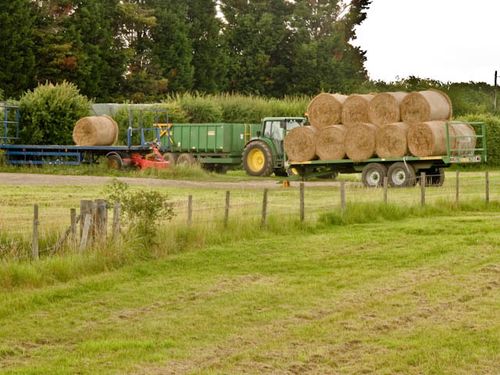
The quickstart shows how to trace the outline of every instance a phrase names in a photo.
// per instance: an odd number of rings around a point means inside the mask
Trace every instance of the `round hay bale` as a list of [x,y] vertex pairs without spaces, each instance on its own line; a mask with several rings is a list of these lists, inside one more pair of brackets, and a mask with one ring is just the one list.
[[346,130],[345,126],[341,125],[330,125],[332,126],[325,127],[318,131],[317,130],[315,138],[316,152],[317,156],[322,160],[334,160],[343,159],[345,156],[345,150],[344,143]]
[[361,161],[369,159],[375,155],[376,149],[376,138],[377,126],[369,123],[359,123],[355,126],[348,127],[345,136],[345,150],[348,158],[354,161]]
[[402,122],[389,124],[377,129],[376,140],[376,154],[381,158],[402,157],[408,155],[407,136],[409,125]]
[[349,96],[345,101],[342,108],[342,123],[347,126],[351,126],[360,123],[369,123],[368,109],[370,101],[373,99],[374,95],[370,94],[361,95],[357,94]]
[[400,122],[401,121],[400,106],[401,102],[408,94],[404,92],[389,92],[385,93],[376,94],[369,104],[368,113],[370,122],[378,126]]
[[[447,155],[446,128],[446,121],[430,121],[411,125],[409,130],[407,139],[409,149],[412,155],[420,157]],[[461,123],[449,124],[450,149],[456,150],[452,154],[459,155],[467,155],[472,154],[476,144],[476,137],[474,129],[470,125]]]
[[118,140],[118,125],[110,116],[104,115],[106,116],[93,116],[85,117],[77,121],[73,130],[73,139],[76,145],[83,146],[106,146],[113,145]]
[[402,121],[413,124],[429,121],[443,120],[447,120],[451,119],[452,113],[452,104],[450,98],[445,93],[438,90],[425,90],[427,91],[414,92],[407,95],[402,101],[400,107]]
[[314,127],[308,126],[293,128],[286,136],[284,140],[284,149],[290,161],[300,162],[312,160],[316,157],[315,136],[316,131]]
[[340,123],[342,112],[342,106],[347,97],[347,96],[339,94],[321,93],[312,99],[307,108],[307,112],[310,124],[319,129],[331,125]]

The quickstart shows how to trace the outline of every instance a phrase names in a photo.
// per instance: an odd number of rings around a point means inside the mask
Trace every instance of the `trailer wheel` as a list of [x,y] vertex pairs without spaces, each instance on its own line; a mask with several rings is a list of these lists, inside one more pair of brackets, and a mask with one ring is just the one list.
[[445,180],[445,175],[444,168],[442,168],[434,167],[426,171],[426,186],[432,186],[439,187],[443,185]]
[[416,173],[414,168],[412,165],[402,162],[396,162],[390,166],[387,173],[388,175],[389,185],[393,187],[405,187],[414,186],[416,183]]
[[272,153],[268,145],[261,141],[254,141],[246,146],[243,153],[243,166],[247,174],[254,176],[270,176],[273,172],[273,162]]
[[177,161],[177,155],[173,153],[167,152],[162,155],[165,160],[169,162],[169,166],[175,166]]
[[113,169],[119,170],[123,168],[123,160],[119,154],[114,153],[112,154],[107,155],[107,164],[108,168]]
[[378,163],[370,163],[365,166],[362,171],[362,182],[365,187],[382,187],[384,179],[387,175],[388,171],[386,166],[382,164]]
[[197,164],[196,158],[191,154],[188,153],[184,153],[178,156],[176,163],[179,165],[184,165],[193,166]]

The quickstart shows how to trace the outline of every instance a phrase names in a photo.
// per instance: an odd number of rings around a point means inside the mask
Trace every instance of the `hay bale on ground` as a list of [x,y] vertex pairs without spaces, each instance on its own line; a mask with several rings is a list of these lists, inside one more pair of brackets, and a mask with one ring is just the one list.
[[376,154],[381,158],[401,157],[408,155],[407,136],[409,125],[399,121],[398,123],[388,124],[377,129],[376,140]]
[[348,158],[354,161],[362,161],[370,158],[374,156],[376,151],[376,138],[377,126],[369,123],[359,123],[355,126],[348,127],[345,136],[345,150]]
[[312,160],[316,157],[315,138],[316,131],[314,127],[308,126],[293,128],[286,136],[284,140],[284,149],[290,161],[300,162]]
[[342,106],[347,97],[347,96],[339,94],[321,93],[312,99],[307,108],[307,112],[310,124],[319,129],[331,125],[340,123],[342,112]]
[[105,115],[103,116],[93,116],[85,117],[77,121],[73,130],[73,139],[76,145],[83,146],[107,146],[115,144],[118,138],[118,124],[109,116]]
[[400,106],[401,102],[408,94],[404,92],[388,92],[378,94],[370,101],[368,111],[369,121],[378,126],[400,122],[401,121]]
[[374,95],[369,94],[363,95],[355,94],[351,95],[346,99],[342,108],[342,123],[347,126],[351,126],[360,123],[368,123],[369,121],[368,110],[370,101],[373,99]]
[[[446,121],[430,121],[411,125],[409,130],[407,139],[409,149],[412,155],[420,157],[447,155],[446,128]],[[474,129],[470,125],[461,123],[449,124],[450,148],[456,150],[453,154],[460,155],[470,154],[476,146],[476,137]]]
[[318,131],[317,130],[315,138],[316,152],[317,156],[322,160],[334,160],[343,159],[345,156],[345,148],[344,143],[346,130],[345,126],[341,125],[330,125],[332,126],[325,127]]
[[452,113],[452,104],[450,98],[445,93],[438,90],[429,90],[425,91],[415,92],[409,94],[402,100],[400,108],[402,121],[410,124],[414,124],[428,121],[447,120],[451,119]]

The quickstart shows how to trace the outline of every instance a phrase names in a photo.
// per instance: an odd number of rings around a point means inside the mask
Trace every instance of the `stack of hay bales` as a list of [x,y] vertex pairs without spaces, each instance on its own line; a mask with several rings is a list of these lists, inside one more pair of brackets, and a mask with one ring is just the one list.
[[[308,107],[308,114],[311,127],[295,128],[285,138],[284,146],[289,160],[299,162],[308,161],[317,158],[324,160],[338,160],[346,157],[354,161],[363,161],[373,157],[388,158],[398,158],[410,155],[422,157],[442,155],[446,154],[446,124],[452,115],[452,103],[446,94],[436,89],[410,93],[402,92],[391,92],[363,95],[356,94],[348,96],[337,94],[322,93],[313,98]],[[451,123],[448,128],[452,149],[467,150],[475,149],[476,139],[474,129],[468,124]]]

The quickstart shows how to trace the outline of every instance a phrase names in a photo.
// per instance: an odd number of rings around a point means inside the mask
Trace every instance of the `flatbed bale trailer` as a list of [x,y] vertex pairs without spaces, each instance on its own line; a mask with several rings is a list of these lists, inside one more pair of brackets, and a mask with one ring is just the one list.
[[476,147],[472,149],[452,149],[451,144],[451,138],[448,126],[454,122],[446,122],[446,144],[447,150],[446,155],[423,157],[407,156],[400,158],[373,158],[362,161],[354,161],[349,159],[333,160],[316,160],[301,162],[286,161],[286,168],[298,175],[304,180],[326,174],[335,175],[339,173],[361,173],[361,179],[364,187],[379,187],[383,185],[384,178],[388,177],[388,184],[393,187],[413,186],[419,181],[421,171],[426,173],[426,185],[441,186],[444,182],[445,175],[444,170],[453,165],[478,164],[487,161],[486,130],[485,124],[480,122],[469,122],[468,124],[474,127],[476,134]]

